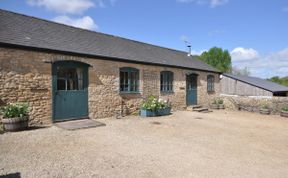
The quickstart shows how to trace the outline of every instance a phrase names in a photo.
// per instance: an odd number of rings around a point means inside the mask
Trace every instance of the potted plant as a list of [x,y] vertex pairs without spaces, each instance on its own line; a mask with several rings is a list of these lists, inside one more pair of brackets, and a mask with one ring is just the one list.
[[282,109],[280,115],[283,117],[288,117],[288,106],[287,106],[283,108]]
[[224,103],[223,99],[219,99],[217,103],[218,103],[218,108],[220,109],[224,109],[225,107],[224,108]]
[[159,99],[157,104],[156,115],[161,116],[165,115],[169,115],[171,112],[171,107],[168,101]]
[[214,99],[213,102],[212,102],[210,107],[212,108],[210,109],[219,109],[219,107],[216,99]]
[[2,120],[2,121],[4,128],[5,131],[16,131],[25,130],[28,126],[28,103],[11,103],[1,108]]
[[268,106],[269,105],[263,105],[260,109],[260,114],[268,115],[272,112],[271,111]]
[[166,101],[160,100],[162,99],[156,100],[158,99],[154,96],[149,96],[146,101],[145,100],[141,107],[140,114],[143,117],[152,117],[166,115],[170,114],[171,110],[171,108],[168,102]]

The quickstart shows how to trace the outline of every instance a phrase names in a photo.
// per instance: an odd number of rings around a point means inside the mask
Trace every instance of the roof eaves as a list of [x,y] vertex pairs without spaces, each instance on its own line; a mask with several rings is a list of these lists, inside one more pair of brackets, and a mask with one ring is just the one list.
[[69,51],[57,50],[53,49],[43,48],[28,46],[20,45],[16,44],[6,43],[0,42],[0,47],[16,48],[20,49],[24,49],[33,51],[38,50],[36,51],[51,52],[62,54],[80,56],[78,57],[98,58],[115,61],[122,62],[126,62],[133,63],[150,65],[165,66],[175,68],[185,69],[192,70],[208,72],[212,73],[221,74],[221,72],[216,70],[215,71],[196,68],[185,67],[173,65],[157,63],[140,61],[130,60],[132,59],[126,59],[114,57],[105,56],[88,54],[82,53],[73,52]]

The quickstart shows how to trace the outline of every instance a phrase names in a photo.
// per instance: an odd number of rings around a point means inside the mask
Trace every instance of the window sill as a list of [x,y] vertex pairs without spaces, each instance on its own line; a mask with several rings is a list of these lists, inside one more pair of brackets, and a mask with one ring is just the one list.
[[176,93],[173,91],[160,91],[162,95],[163,92],[163,94],[170,93]]
[[137,91],[139,92],[119,92],[119,94],[141,94],[141,92]]
[[215,94],[215,91],[207,91],[208,94]]

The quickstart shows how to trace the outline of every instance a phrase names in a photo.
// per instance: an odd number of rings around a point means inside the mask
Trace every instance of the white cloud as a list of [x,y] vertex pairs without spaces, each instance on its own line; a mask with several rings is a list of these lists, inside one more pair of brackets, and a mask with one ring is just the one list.
[[255,56],[254,58],[250,58],[250,60],[238,60],[232,55],[232,51],[231,53],[233,66],[240,68],[248,67],[250,69],[251,73],[252,76],[256,76],[264,78],[268,78],[274,76],[288,76],[288,48],[285,48],[285,49],[267,54],[260,54],[255,50],[253,51],[256,51],[258,55],[253,55]]
[[61,14],[81,14],[88,9],[95,6],[102,7],[104,7],[104,4],[102,0],[93,1],[89,0],[27,0],[27,2],[29,5],[34,6],[44,7],[49,10],[54,11]]
[[193,55],[200,55],[204,52],[209,50],[198,50],[200,51],[196,50],[192,50],[191,53]]
[[231,52],[231,56],[234,61],[242,61],[256,59],[259,55],[257,51],[251,48],[247,49],[249,48],[246,49],[242,47],[238,47],[234,49]]
[[112,6],[114,6],[116,4],[117,0],[110,0],[111,7]]
[[210,36],[215,36],[220,35],[225,33],[225,31],[224,30],[220,30],[216,29],[216,30],[209,31],[208,34]]
[[59,16],[53,19],[53,21],[60,23],[62,23],[68,25],[75,26],[73,27],[78,27],[84,29],[93,30],[97,30],[98,28],[98,27],[95,23],[93,19],[89,16],[85,16],[81,18],[71,18],[67,16]]
[[230,1],[228,0],[176,0],[177,2],[182,3],[189,3],[204,4],[208,4],[211,6],[209,7],[215,8],[215,7],[223,5],[228,3]]
[[229,2],[229,0],[211,0],[211,4],[210,2],[211,7],[213,7],[213,8],[218,6],[223,5]]
[[181,35],[180,38],[180,40],[186,43],[190,42],[189,41],[189,38],[185,35]]

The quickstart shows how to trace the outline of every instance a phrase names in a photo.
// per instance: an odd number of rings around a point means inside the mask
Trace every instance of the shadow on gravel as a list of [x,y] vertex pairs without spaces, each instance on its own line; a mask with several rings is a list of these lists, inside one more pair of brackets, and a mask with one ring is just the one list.
[[21,174],[18,172],[16,173],[12,173],[4,175],[0,175],[0,178],[21,178]]
[[[24,130],[14,131],[9,131],[12,132],[22,132],[35,130],[48,128],[52,126],[29,126],[28,128]],[[5,131],[4,127],[0,125],[0,134],[8,133],[9,132]],[[1,175],[0,178],[2,178]]]
[[161,122],[153,121],[155,122],[151,122],[151,124],[157,125],[161,125]]
[[[29,126],[27,130],[26,128],[26,131],[34,130],[43,129],[51,127],[52,126]],[[0,176],[0,178],[1,178],[1,177]]]

